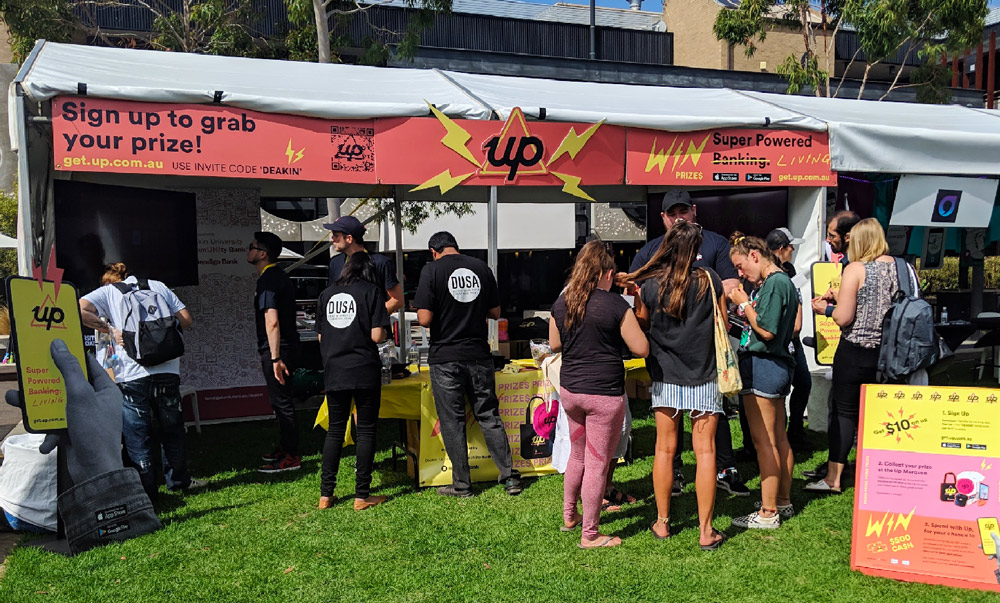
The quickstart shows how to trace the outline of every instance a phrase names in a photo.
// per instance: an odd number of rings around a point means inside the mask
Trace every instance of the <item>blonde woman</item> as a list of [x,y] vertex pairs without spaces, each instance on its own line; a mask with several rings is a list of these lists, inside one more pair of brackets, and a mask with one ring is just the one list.
[[839,290],[831,288],[824,296],[812,299],[812,307],[815,313],[831,317],[842,329],[841,338],[834,357],[832,390],[833,413],[828,432],[829,442],[829,459],[826,477],[806,485],[805,489],[812,492],[839,493],[842,488],[841,479],[858,425],[861,384],[875,382],[882,332],[883,320],[892,303],[892,297],[898,289],[897,271],[894,258],[888,254],[888,247],[882,227],[875,218],[860,220],[850,231],[847,253],[850,262],[844,269]]

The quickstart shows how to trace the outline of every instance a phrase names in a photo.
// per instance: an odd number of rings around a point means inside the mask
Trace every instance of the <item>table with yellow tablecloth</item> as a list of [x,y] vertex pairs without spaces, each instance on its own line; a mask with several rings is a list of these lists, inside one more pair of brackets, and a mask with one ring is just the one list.
[[[411,453],[417,455],[420,487],[451,484],[451,463],[445,452],[431,389],[429,370],[425,366],[418,373],[415,366],[410,366],[411,375],[382,386],[379,418],[419,421],[419,443],[408,441],[405,446]],[[539,455],[538,447],[522,446],[521,436],[534,430],[521,427],[532,424],[532,413],[550,400],[552,388],[530,359],[513,361],[521,370],[517,372],[497,372],[495,378],[499,409],[511,449],[514,468],[520,471],[523,476],[534,476],[555,473],[550,455],[538,458],[524,458]],[[469,447],[469,460],[473,481],[495,481],[498,474],[486,448],[480,428],[470,413],[467,419],[467,435]],[[628,379],[649,380],[642,358],[625,361]],[[326,426],[322,417],[326,403],[317,418],[317,425]],[[412,440],[417,430],[407,429],[408,440]],[[540,444],[537,434],[532,440]]]

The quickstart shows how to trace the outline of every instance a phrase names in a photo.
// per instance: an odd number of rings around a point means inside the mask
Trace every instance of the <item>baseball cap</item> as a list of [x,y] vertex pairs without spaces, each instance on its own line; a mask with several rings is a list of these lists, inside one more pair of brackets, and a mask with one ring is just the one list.
[[766,242],[770,250],[776,250],[788,245],[799,245],[803,243],[804,239],[794,237],[787,228],[782,227],[772,230],[766,237]]
[[366,229],[358,219],[353,216],[348,215],[337,218],[334,222],[323,224],[324,228],[334,232],[339,232],[351,235],[356,242],[361,242]]
[[661,207],[661,212],[666,212],[673,206],[679,205],[694,206],[690,194],[685,190],[679,189],[681,190],[671,190],[665,193],[663,199]]

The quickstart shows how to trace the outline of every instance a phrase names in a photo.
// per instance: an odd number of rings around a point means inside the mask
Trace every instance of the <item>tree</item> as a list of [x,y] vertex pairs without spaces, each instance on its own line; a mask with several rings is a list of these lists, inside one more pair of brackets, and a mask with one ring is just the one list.
[[[16,238],[17,214],[18,205],[16,197],[5,191],[0,191],[0,233]],[[0,249],[0,279],[5,279],[9,276],[18,274],[17,257],[17,251],[13,249]],[[12,190],[17,190],[15,185]],[[4,294],[0,293],[0,298]]]
[[[285,0],[290,21],[298,27],[289,34],[289,45],[306,56],[315,47],[315,59],[321,63],[331,63],[335,59],[332,42],[337,31],[354,18],[370,18],[376,11],[385,10],[386,0],[371,0],[366,3],[359,0]],[[375,65],[384,63],[389,56],[389,44],[396,44],[396,55],[405,58],[412,57],[419,43],[420,32],[431,25],[438,14],[451,12],[452,0],[404,0],[410,16],[405,31],[396,31],[373,25],[376,36],[364,41],[365,53],[362,58],[362,63]],[[302,39],[302,29],[315,29],[315,46]],[[348,42],[344,37],[337,35],[336,42]]]
[[[13,57],[16,62],[24,61],[37,39],[67,43],[91,38],[107,45],[139,45],[164,50],[233,56],[276,57],[280,53],[271,42],[258,33],[255,26],[259,18],[253,6],[253,0],[182,0],[178,3],[170,0],[0,0],[0,13],[8,27]],[[150,31],[109,31],[102,29],[94,14],[95,10],[115,7],[144,9],[150,13],[153,23]]]
[[[817,96],[838,97],[847,69],[831,92],[831,57],[834,47],[825,34],[831,31],[833,39],[845,24],[850,24],[857,33],[860,48],[849,64],[848,69],[860,53],[864,53],[866,63],[858,95],[861,99],[872,67],[902,51],[907,58],[915,53],[920,64],[908,83],[899,83],[905,62],[901,65],[882,100],[893,90],[904,87],[920,87],[928,90],[918,90],[918,97],[925,99],[940,98],[942,76],[937,64],[943,56],[977,45],[982,39],[987,4],[985,0],[822,0],[817,4],[808,0],[744,0],[737,9],[721,10],[713,27],[716,37],[733,45],[744,47],[745,55],[752,56],[758,43],[765,41],[768,28],[777,23],[801,28],[803,33],[803,54],[788,56],[778,70],[789,82],[789,94],[811,88]],[[817,30],[823,33],[822,68],[817,40]]]

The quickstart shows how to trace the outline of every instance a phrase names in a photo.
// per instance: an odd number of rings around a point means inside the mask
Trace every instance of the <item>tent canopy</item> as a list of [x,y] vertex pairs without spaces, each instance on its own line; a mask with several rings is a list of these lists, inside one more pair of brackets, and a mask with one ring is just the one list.
[[1000,144],[1000,113],[964,107],[819,98],[717,89],[679,88],[565,81],[470,74],[435,70],[397,69],[267,60],[57,44],[40,41],[16,79],[31,100],[44,101],[58,95],[78,94],[84,83],[87,96],[134,101],[188,103],[218,103],[256,111],[293,114],[332,119],[428,116],[428,101],[452,118],[480,119],[505,118],[514,107],[521,107],[528,116],[555,121],[596,122],[603,119],[609,124],[675,131],[690,131],[716,128],[767,127],[830,132],[831,168],[840,171],[985,175],[1000,175],[1000,164],[993,157]]

